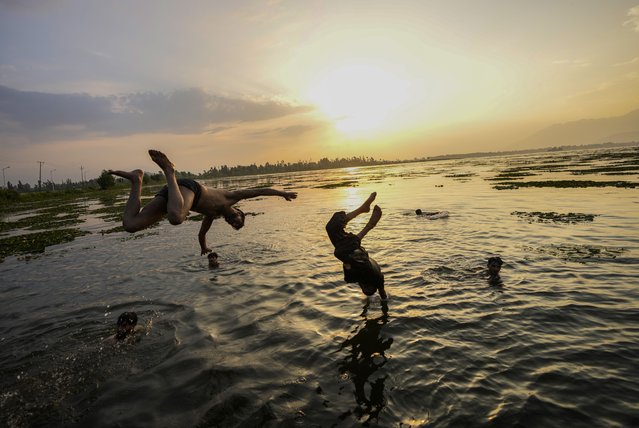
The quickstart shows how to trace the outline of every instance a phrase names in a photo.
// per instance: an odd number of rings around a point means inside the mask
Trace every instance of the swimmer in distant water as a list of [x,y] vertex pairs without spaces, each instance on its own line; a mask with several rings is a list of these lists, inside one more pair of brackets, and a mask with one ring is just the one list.
[[268,188],[239,190],[231,191],[206,187],[191,179],[177,179],[174,165],[163,152],[155,150],[148,150],[150,158],[163,170],[168,184],[162,188],[148,204],[141,209],[141,196],[143,176],[143,171],[138,169],[128,172],[117,170],[108,170],[109,173],[131,181],[131,191],[123,215],[123,226],[126,231],[132,233],[146,228],[158,222],[166,215],[170,223],[174,225],[181,224],[187,217],[190,210],[205,215],[198,236],[202,255],[212,252],[206,242],[206,234],[210,228],[214,219],[221,216],[237,231],[244,226],[245,213],[232,206],[241,200],[262,196],[279,196],[289,201],[297,197],[297,192],[287,192]]
[[493,256],[488,259],[487,264],[487,272],[490,278],[499,278],[499,275],[503,262],[501,258],[497,256]]
[[359,215],[370,211],[370,207],[376,196],[374,191],[361,206],[349,213],[343,211],[335,212],[326,226],[327,233],[335,249],[334,256],[343,262],[344,280],[348,283],[357,282],[365,295],[370,296],[377,291],[383,300],[388,299],[384,287],[384,276],[375,260],[371,258],[361,245],[361,241],[367,233],[376,226],[382,215],[382,209],[375,204],[371,217],[363,229],[357,235],[344,230],[348,222]]
[[416,215],[431,215],[436,214],[439,212],[437,211],[432,211],[422,212],[422,210],[420,209],[416,209],[415,212]]
[[424,212],[420,209],[416,209],[415,214],[419,216],[423,216],[429,219],[434,219],[445,218],[449,216],[449,215],[448,211],[428,211]]
[[214,268],[218,268],[219,266],[218,257],[217,253],[213,252],[208,254],[209,268],[213,269]]

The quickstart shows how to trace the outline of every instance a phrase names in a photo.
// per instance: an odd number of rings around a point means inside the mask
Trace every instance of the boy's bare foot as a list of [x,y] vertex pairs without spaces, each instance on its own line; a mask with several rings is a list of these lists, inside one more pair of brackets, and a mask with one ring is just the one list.
[[152,160],[165,172],[170,171],[174,171],[174,166],[172,162],[168,158],[165,154],[159,151],[150,149],[148,152]]
[[373,209],[373,212],[368,222],[368,226],[372,228],[373,227],[375,227],[377,223],[378,223],[382,216],[382,212],[381,208],[377,205],[375,205]]
[[360,210],[363,213],[368,212],[370,211],[370,207],[372,203],[376,197],[376,192],[372,192],[374,193],[371,193],[368,199],[361,205]]
[[144,174],[143,170],[137,169],[129,172],[118,170],[108,170],[108,173],[114,175],[124,178],[134,183],[142,182]]

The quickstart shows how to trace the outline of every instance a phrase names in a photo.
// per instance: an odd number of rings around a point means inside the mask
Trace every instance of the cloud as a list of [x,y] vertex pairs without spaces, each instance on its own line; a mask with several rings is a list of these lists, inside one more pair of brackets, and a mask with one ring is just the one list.
[[580,59],[571,60],[569,59],[564,59],[562,60],[557,60],[553,61],[553,64],[560,65],[567,65],[579,67],[588,67],[592,64],[589,61]]
[[628,11],[627,15],[629,18],[628,20],[624,22],[624,26],[628,26],[633,27],[633,31],[639,32],[639,5],[633,7]]
[[634,58],[628,61],[613,64],[613,67],[627,66],[630,65],[639,64],[639,57],[634,57]]
[[206,131],[207,134],[217,134],[225,131],[234,128],[233,126],[219,126],[215,127]]
[[262,130],[253,132],[249,134],[252,137],[257,137],[261,138],[266,137],[297,137],[319,127],[315,125],[294,125],[292,126],[275,128]]
[[0,135],[14,135],[18,133],[37,139],[45,136],[50,139],[74,139],[92,136],[124,136],[145,133],[193,134],[210,132],[212,126],[240,122],[253,122],[277,118],[309,111],[311,107],[294,105],[280,101],[239,99],[214,95],[197,88],[180,90],[169,93],[146,92],[107,96],[94,96],[87,94],[55,94],[20,91],[0,85]]

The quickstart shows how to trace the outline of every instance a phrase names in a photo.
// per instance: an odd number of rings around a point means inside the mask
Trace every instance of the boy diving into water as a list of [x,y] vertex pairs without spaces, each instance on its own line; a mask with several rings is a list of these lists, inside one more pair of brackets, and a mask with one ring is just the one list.
[[372,296],[377,290],[381,298],[386,300],[387,296],[384,287],[384,276],[375,260],[371,258],[361,245],[361,241],[368,232],[374,228],[380,219],[382,214],[381,208],[375,204],[369,221],[357,235],[344,230],[348,222],[359,215],[370,211],[370,207],[376,196],[374,191],[361,206],[349,213],[341,211],[335,213],[326,225],[326,231],[335,249],[334,256],[343,262],[344,280],[348,283],[357,282],[365,295]]
[[204,215],[198,238],[201,248],[201,255],[211,252],[206,243],[206,235],[216,217],[221,216],[236,230],[242,229],[245,217],[244,212],[232,206],[241,200],[262,196],[279,196],[289,201],[297,197],[297,192],[288,192],[267,188],[230,191],[206,187],[191,179],[176,179],[175,168],[173,164],[164,153],[154,150],[149,150],[150,158],[163,170],[168,184],[162,188],[148,204],[141,209],[141,195],[143,175],[143,171],[138,169],[128,172],[117,170],[108,170],[109,173],[131,181],[131,191],[123,214],[123,226],[125,230],[132,233],[146,228],[159,221],[166,215],[170,223],[174,225],[182,224],[190,210]]

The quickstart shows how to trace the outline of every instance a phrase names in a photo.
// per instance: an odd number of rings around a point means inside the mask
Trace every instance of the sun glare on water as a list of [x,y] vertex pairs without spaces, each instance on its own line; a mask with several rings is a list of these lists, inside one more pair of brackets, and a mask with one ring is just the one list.
[[379,66],[366,64],[347,64],[333,69],[318,77],[308,92],[308,99],[319,108],[319,110],[335,124],[336,129],[345,134],[357,136],[385,130],[392,124],[393,118],[401,115],[402,106],[407,102],[409,94],[409,84],[406,80]]

